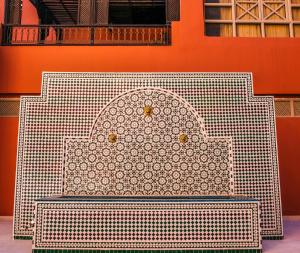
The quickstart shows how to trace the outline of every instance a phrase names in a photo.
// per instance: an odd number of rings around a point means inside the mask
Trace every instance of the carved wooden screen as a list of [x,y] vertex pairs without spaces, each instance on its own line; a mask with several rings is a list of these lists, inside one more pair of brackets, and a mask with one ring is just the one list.
[[92,9],[93,5],[92,0],[79,0],[78,9],[78,23],[81,24],[88,25],[92,23],[92,13],[93,13]]
[[272,1],[264,0],[220,0],[213,2],[210,0],[205,0],[205,19],[206,35],[210,36],[239,37],[300,37],[300,9],[299,0],[276,0]]
[[104,25],[108,24],[108,14],[109,4],[109,0],[95,0],[95,23],[99,25]]
[[0,97],[0,117],[18,117],[19,113],[19,99],[17,98],[12,98]]
[[281,117],[299,117],[300,115],[300,97],[287,97],[283,98],[276,98],[275,101],[276,116]]
[[180,19],[180,0],[166,0],[166,14],[167,12],[166,18],[168,22],[175,21],[179,21]]
[[80,0],[78,7],[78,18],[79,24],[84,24],[88,25],[91,24],[106,25],[108,22],[108,16],[109,0]]

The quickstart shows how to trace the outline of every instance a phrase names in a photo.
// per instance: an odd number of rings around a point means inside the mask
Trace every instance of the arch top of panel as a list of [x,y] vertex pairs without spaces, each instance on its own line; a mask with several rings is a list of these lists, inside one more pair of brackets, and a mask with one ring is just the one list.
[[203,120],[197,113],[190,104],[174,93],[160,88],[145,87],[128,91],[116,97],[105,106],[97,116],[88,138],[66,138],[64,156],[64,195],[81,196],[204,196],[229,195],[234,195],[232,148],[230,137],[209,137],[205,130]]

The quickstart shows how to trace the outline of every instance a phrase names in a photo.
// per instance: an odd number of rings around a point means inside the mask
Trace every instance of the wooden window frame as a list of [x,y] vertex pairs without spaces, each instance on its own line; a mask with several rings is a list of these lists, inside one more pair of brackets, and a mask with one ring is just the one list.
[[[295,37],[294,30],[295,26],[300,26],[300,20],[293,20],[293,10],[300,8],[300,3],[292,3],[291,0],[278,0],[274,1],[266,0],[251,0],[247,1],[243,0],[232,0],[227,3],[210,3],[204,2],[204,6],[205,26],[208,24],[228,24],[232,25],[232,37],[239,37],[237,33],[237,26],[240,24],[247,24],[260,25],[261,35],[260,37],[266,37],[266,25],[285,25],[289,27],[289,37]],[[227,20],[217,19],[207,19],[205,11],[206,7],[220,7],[231,8],[232,18]],[[250,8],[246,9],[242,7],[245,12],[238,16],[236,15],[237,11],[237,7],[241,8],[242,4],[253,4]],[[258,8],[258,17],[253,17],[255,16],[249,12],[257,6]],[[247,14],[251,15],[254,19],[240,19]],[[274,14],[282,18],[279,20],[269,19]],[[282,6],[285,10],[285,16],[283,17],[279,12]],[[281,4],[280,7],[274,8],[270,6],[272,4]],[[269,9],[270,13],[266,16],[264,12],[265,8]]]

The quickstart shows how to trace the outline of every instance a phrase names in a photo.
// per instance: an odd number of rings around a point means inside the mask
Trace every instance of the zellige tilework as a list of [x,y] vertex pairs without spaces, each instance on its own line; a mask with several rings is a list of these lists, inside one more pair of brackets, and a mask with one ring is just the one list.
[[131,196],[153,196],[228,195],[234,193],[233,184],[233,168],[231,138],[208,138],[203,121],[189,104],[175,94],[158,88],[142,88],[129,91],[115,98],[102,109],[91,129],[91,134],[89,138],[67,138],[66,143],[64,171],[64,195]]
[[169,199],[162,199],[158,198],[150,200],[146,198],[128,198],[116,199],[110,198],[104,199],[100,197],[94,198],[62,197],[37,201],[36,208],[36,220],[35,235],[33,243],[33,249],[79,249],[88,252],[92,249],[103,250],[182,250],[204,250],[231,250],[261,250],[261,241],[259,221],[259,205],[257,201],[245,198],[215,198],[215,199],[196,197],[192,199],[185,198]]
[[74,138],[88,138],[95,119],[102,109],[114,98],[125,92],[139,88],[148,87],[160,88],[176,94],[190,104],[204,121],[205,127],[209,137],[232,137],[233,166],[234,174],[234,188],[235,194],[240,194],[255,198],[261,201],[262,236],[282,236],[281,208],[276,139],[273,98],[262,96],[253,96],[251,75],[246,73],[43,73],[42,93],[40,97],[23,97],[21,102],[16,185],[15,198],[14,237],[32,236],[32,225],[34,200],[53,195],[62,194],[63,176],[63,160],[64,140],[69,137]]

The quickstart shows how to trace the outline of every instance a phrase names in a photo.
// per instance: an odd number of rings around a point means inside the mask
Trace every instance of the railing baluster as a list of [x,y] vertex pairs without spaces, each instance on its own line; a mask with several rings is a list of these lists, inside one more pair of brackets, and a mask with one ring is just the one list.
[[[71,39],[71,44],[73,40],[76,45],[77,43],[77,42],[80,37],[80,29],[76,28],[71,28],[71,37],[70,35]],[[75,35],[72,34],[74,33]]]
[[146,41],[145,40],[145,31],[143,27],[142,29],[142,42]]
[[95,36],[94,32],[95,34],[94,27],[92,27],[88,30],[90,34],[89,38],[90,36],[91,45],[94,45],[94,36]]
[[12,33],[13,31],[13,42],[16,42],[17,44],[17,37],[18,31],[14,26]]
[[56,43],[59,44],[60,44],[60,35],[61,37],[60,32],[60,28],[58,27],[55,28],[56,38]]
[[20,29],[16,28],[16,35],[15,42],[17,43],[18,42],[19,30]]
[[13,39],[13,27],[10,27],[9,32],[10,30],[10,38],[9,36],[10,40],[10,45]]
[[6,45],[10,44],[9,40],[10,38],[9,31],[9,27],[2,26],[3,30],[2,37],[2,41],[0,42],[4,45]]
[[[22,44],[23,40],[23,32],[24,34],[23,30],[24,31],[21,27],[21,32],[20,41]],[[28,30],[28,29],[27,28],[27,30]]]
[[40,43],[41,41],[41,29],[43,29],[39,26],[37,30],[38,30],[37,39],[37,44],[42,44]]
[[3,26],[3,32],[2,37],[3,35],[2,40],[3,44],[8,45],[11,43],[11,36],[10,27],[7,27]]
[[70,29],[66,28],[64,30],[62,41],[63,43],[67,43],[67,42],[69,38],[69,30]]
[[[31,30],[28,29],[27,33],[27,37],[26,42],[29,42],[29,36],[30,32],[29,31]],[[33,38],[33,40],[34,40],[34,39]]]

